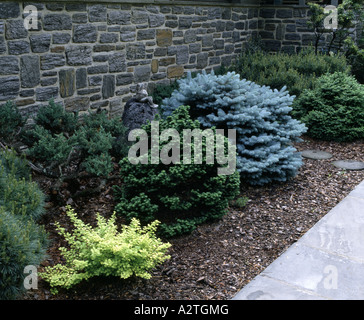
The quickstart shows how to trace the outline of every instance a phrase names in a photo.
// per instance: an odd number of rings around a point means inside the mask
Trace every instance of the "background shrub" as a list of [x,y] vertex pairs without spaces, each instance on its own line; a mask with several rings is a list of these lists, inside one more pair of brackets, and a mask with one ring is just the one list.
[[242,79],[246,79],[254,82],[260,85],[270,86],[271,88],[280,90],[286,85],[289,94],[299,96],[304,89],[313,89],[316,78],[326,73],[333,73],[337,71],[349,73],[350,69],[346,61],[345,56],[341,55],[326,55],[321,53],[315,54],[313,49],[305,49],[296,54],[290,54],[281,52],[274,55],[268,53],[261,50],[253,51],[244,51],[234,64],[227,70],[239,73]]
[[0,206],[0,293],[0,300],[5,300],[16,299],[24,290],[23,280],[25,276],[24,271],[24,267],[28,265],[38,266],[46,257],[46,251],[48,244],[47,236],[43,227],[36,225],[33,221],[7,211]]
[[119,158],[125,156],[127,149],[127,145],[124,137],[125,129],[119,116],[109,120],[105,112],[96,113],[92,113],[85,115],[81,118],[74,114],[66,112],[62,106],[50,101],[49,105],[40,109],[36,118],[34,127],[24,132],[22,139],[29,147],[26,154],[45,165],[47,171],[59,175],[63,175],[58,170],[67,166],[73,159],[77,164],[77,170],[85,170],[92,175],[101,176],[106,176],[113,170],[112,161],[112,156]]
[[31,265],[37,266],[45,259],[48,242],[44,228],[35,224],[35,220],[40,218],[44,211],[44,195],[35,183],[31,181],[30,171],[24,158],[17,157],[15,151],[5,150],[0,152],[0,276],[0,299],[15,299],[24,289],[23,283],[24,275],[24,266]]
[[237,129],[237,167],[243,180],[249,184],[260,185],[271,182],[284,181],[295,175],[302,162],[301,156],[291,145],[292,141],[296,141],[306,130],[304,125],[290,116],[292,102],[294,97],[289,95],[285,89],[272,91],[269,87],[261,86],[249,81],[240,80],[240,75],[230,72],[225,75],[215,76],[217,75],[203,73],[194,78],[189,77],[179,80],[179,90],[174,91],[171,97],[163,100],[162,108],[164,116],[168,116],[181,105],[189,105],[191,118],[196,119],[201,123],[203,128],[215,127],[221,129]]
[[0,140],[9,141],[17,134],[20,128],[22,128],[25,123],[25,119],[23,119],[18,109],[13,102],[9,101],[0,107]]
[[151,277],[149,272],[157,265],[170,258],[166,253],[171,244],[161,242],[161,240],[155,237],[156,228],[159,222],[155,221],[142,229],[137,219],[133,219],[129,226],[123,226],[121,232],[118,232],[114,214],[108,221],[98,213],[97,218],[97,226],[93,228],[81,221],[73,210],[68,207],[67,214],[75,228],[72,233],[68,232],[57,223],[57,228],[60,234],[64,236],[69,245],[69,248],[61,247],[60,249],[65,260],[65,265],[58,264],[52,267],[46,267],[44,271],[40,275],[42,278],[50,283],[53,292],[56,293],[58,288],[63,288],[68,289],[80,282],[95,276],[105,275],[106,276],[116,276],[125,279],[135,275],[147,279]]
[[[116,188],[116,198],[119,202],[114,210],[128,219],[137,218],[144,224],[156,219],[162,222],[158,232],[165,237],[170,237],[190,232],[195,229],[198,225],[207,221],[221,218],[226,212],[230,200],[236,197],[239,192],[239,176],[238,171],[231,175],[219,175],[217,170],[219,166],[216,161],[212,164],[206,164],[206,140],[202,144],[202,159],[201,164],[194,163],[194,151],[191,152],[191,164],[184,164],[181,151],[181,163],[160,164],[150,164],[151,150],[148,150],[148,164],[131,164],[127,157],[120,161],[120,172],[123,179],[123,185]],[[160,119],[159,125],[160,131],[171,128],[175,129],[182,135],[183,129],[200,129],[199,121],[192,121],[188,113],[188,106],[175,110],[173,114],[165,119]],[[151,123],[143,127],[151,139]],[[159,152],[167,142],[161,142],[159,148]],[[227,153],[228,143],[225,139],[225,154]],[[181,140],[180,150],[183,150],[182,138]],[[192,143],[191,149],[194,150],[194,144]]]
[[44,213],[44,195],[36,183],[31,181],[31,177],[29,172],[26,167],[26,163],[25,159],[17,158],[14,151],[0,151],[0,206],[4,208],[7,211],[17,215],[21,215],[34,220],[38,220]]
[[297,101],[293,113],[294,116],[302,120],[308,127],[308,134],[312,137],[325,140],[344,141],[351,141],[364,138],[364,85],[358,83],[354,77],[339,72],[332,74],[324,75],[318,79],[316,88],[312,90],[306,90]]

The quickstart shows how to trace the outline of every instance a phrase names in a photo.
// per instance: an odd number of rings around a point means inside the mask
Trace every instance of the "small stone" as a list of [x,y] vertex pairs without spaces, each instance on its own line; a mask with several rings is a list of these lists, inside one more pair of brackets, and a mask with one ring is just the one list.
[[184,67],[182,66],[170,66],[172,67],[168,67],[167,72],[167,77],[170,78],[177,78],[181,77],[184,73]]
[[301,152],[301,155],[305,158],[313,159],[317,160],[328,159],[332,157],[332,154],[330,153],[319,150],[305,150]]
[[338,161],[333,161],[332,164],[336,167],[343,169],[350,170],[363,170],[364,168],[364,162],[352,160],[336,160]]

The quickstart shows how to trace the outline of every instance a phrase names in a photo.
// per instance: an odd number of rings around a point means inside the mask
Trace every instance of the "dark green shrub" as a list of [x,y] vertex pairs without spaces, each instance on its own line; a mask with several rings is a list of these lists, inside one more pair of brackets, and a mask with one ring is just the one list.
[[14,151],[0,152],[0,159],[5,159],[5,165],[2,165],[3,161],[0,161],[0,207],[3,207],[6,211],[16,215],[27,217],[33,220],[38,220],[44,213],[44,195],[41,191],[36,183],[31,181],[31,177],[25,169],[25,159],[17,158]]
[[177,81],[173,81],[170,85],[166,85],[160,84],[156,86],[152,93],[153,102],[158,105],[162,105],[161,104],[164,98],[170,97],[173,91],[178,88],[178,84]]
[[[202,144],[202,155],[201,164],[195,163],[194,143],[191,147],[191,164],[187,164],[187,158],[175,163],[165,164],[161,162],[157,164],[151,164],[151,149],[145,155],[149,159],[148,164],[139,163],[133,165],[127,157],[120,161],[120,172],[123,179],[123,186],[115,187],[116,193],[116,198],[119,202],[114,209],[129,220],[136,217],[143,223],[147,223],[156,219],[162,222],[159,231],[162,236],[169,237],[190,232],[200,224],[210,220],[221,218],[226,212],[230,200],[238,194],[240,181],[238,172],[228,175],[218,175],[219,166],[216,162],[212,164],[206,164],[206,140]],[[159,121],[160,133],[167,129],[175,129],[181,136],[184,129],[200,129],[200,122],[190,120],[188,111],[189,107],[180,107],[171,116]],[[149,139],[151,139],[151,123],[143,127]],[[168,142],[161,142],[157,150],[162,151]],[[176,146],[183,150],[182,138]],[[226,155],[228,148],[228,143],[226,138],[224,148]]]
[[52,100],[50,100],[48,106],[44,106],[38,111],[37,115],[34,120],[37,125],[40,126],[51,133],[52,135],[56,134],[65,133],[72,134],[76,130],[78,119],[76,114],[68,112],[65,112],[64,107],[56,103]]
[[99,176],[106,176],[113,170],[112,161],[112,156],[120,159],[127,154],[127,144],[124,138],[125,134],[125,129],[120,117],[111,119],[108,118],[105,112],[95,113],[90,113],[80,118],[76,115],[66,112],[62,106],[58,105],[51,101],[48,107],[45,107],[40,110],[35,120],[36,124],[32,129],[26,131],[23,135],[23,142],[28,145],[27,155],[40,162],[45,166],[47,172],[51,172],[55,175],[61,175],[67,165],[74,159],[78,164],[77,170],[85,170],[91,174]]
[[331,56],[322,54],[315,55],[312,49],[308,49],[296,54],[279,53],[272,55],[266,52],[258,50],[253,52],[249,51],[244,52],[228,70],[233,71],[240,74],[241,78],[249,80],[261,85],[269,86],[273,89],[281,90],[286,85],[288,92],[292,95],[299,96],[304,89],[310,89],[314,87],[315,79],[320,76],[326,73],[332,73],[337,71],[349,73],[350,69],[344,56],[336,55]]
[[11,140],[18,132],[21,127],[25,124],[25,119],[23,119],[18,109],[13,102],[9,101],[0,107],[0,139],[7,141]]
[[345,141],[351,141],[364,138],[364,85],[358,83],[353,76],[349,76],[343,73],[335,73],[320,77],[317,81],[317,87],[313,90],[306,90],[299,98],[296,102],[295,107],[292,113],[296,117],[302,120],[308,128],[308,135],[312,137],[324,140]]
[[16,299],[24,290],[24,268],[29,265],[38,266],[46,257],[46,251],[48,244],[47,236],[43,227],[37,225],[32,221],[21,216],[10,213],[0,206],[0,295],[0,300]]

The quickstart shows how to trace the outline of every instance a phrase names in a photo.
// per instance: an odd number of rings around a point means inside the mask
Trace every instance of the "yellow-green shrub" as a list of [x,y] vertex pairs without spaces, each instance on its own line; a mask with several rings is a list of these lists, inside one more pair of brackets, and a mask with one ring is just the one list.
[[157,265],[170,258],[166,253],[171,244],[163,242],[158,238],[156,238],[155,233],[159,221],[155,221],[144,227],[140,227],[140,222],[133,218],[129,226],[123,225],[121,232],[118,232],[114,213],[109,221],[97,213],[97,226],[94,228],[80,220],[72,209],[68,207],[67,214],[74,226],[73,234],[69,233],[57,223],[57,230],[66,239],[69,244],[69,249],[62,247],[60,249],[66,262],[64,265],[58,264],[52,267],[46,267],[44,272],[40,273],[41,277],[50,283],[53,293],[57,292],[56,286],[68,289],[80,282],[95,276],[117,276],[124,279],[134,275],[143,278],[149,279],[151,276],[149,272]]

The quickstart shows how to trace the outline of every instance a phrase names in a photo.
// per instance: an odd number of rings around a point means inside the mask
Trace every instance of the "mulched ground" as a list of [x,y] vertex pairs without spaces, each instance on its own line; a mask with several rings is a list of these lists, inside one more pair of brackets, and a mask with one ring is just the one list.
[[[113,299],[130,300],[222,300],[231,299],[238,291],[263,270],[337,204],[357,185],[364,179],[364,171],[346,171],[335,167],[330,163],[335,160],[346,159],[362,161],[364,153],[364,142],[345,143],[321,142],[304,137],[304,141],[294,145],[300,151],[307,149],[317,149],[333,153],[333,158],[326,160],[316,160],[304,159],[304,164],[295,178],[286,183],[260,187],[242,186],[242,194],[250,199],[244,208],[231,208],[224,218],[218,222],[202,226],[190,235],[170,240],[172,246],[170,250],[171,259],[154,270],[152,279],[148,280],[133,278],[122,280],[112,277],[100,277],[82,283],[67,291],[61,290],[57,296],[50,293],[48,284],[40,279],[37,290],[30,291],[21,299],[28,300],[44,300],[48,299],[71,300],[109,300]],[[66,245],[55,230],[54,222],[59,221],[64,227],[69,223],[65,214],[65,206],[67,201],[85,221],[93,223],[96,211],[109,217],[114,206],[111,184],[118,182],[114,180],[110,185],[106,185],[102,192],[92,197],[73,199],[72,186],[65,185],[60,197],[64,202],[59,206],[50,206],[47,214],[42,221],[54,242],[49,251],[49,258],[42,266],[51,265],[61,262],[58,247]],[[35,177],[45,191],[50,190],[53,181],[39,177]],[[98,181],[80,181],[81,190],[86,185],[97,187]]]

